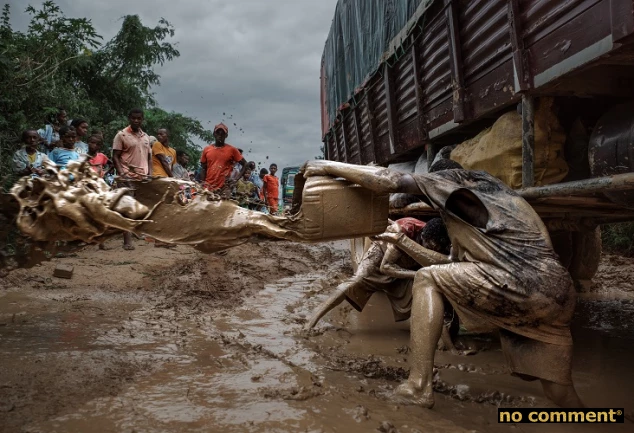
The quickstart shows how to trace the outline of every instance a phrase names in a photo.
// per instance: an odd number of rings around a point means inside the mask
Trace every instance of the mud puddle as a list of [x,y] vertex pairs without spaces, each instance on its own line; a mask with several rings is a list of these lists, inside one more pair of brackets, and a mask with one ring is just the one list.
[[[344,304],[325,318],[309,336],[300,331],[312,311],[350,271],[345,245],[301,246],[267,243],[239,247],[224,255],[203,256],[181,247],[175,250],[141,249],[131,260],[123,260],[119,251],[97,257],[109,278],[108,285],[83,287],[84,280],[67,281],[67,288],[27,289],[14,278],[14,288],[0,292],[0,401],[0,430],[38,432],[373,432],[561,432],[632,431],[631,425],[587,426],[500,425],[496,423],[498,407],[550,407],[538,384],[508,376],[496,336],[462,336],[465,343],[480,350],[475,356],[463,357],[437,352],[436,407],[430,410],[392,404],[389,393],[408,375],[409,322],[395,324],[386,299],[376,296],[361,315]],[[580,395],[589,407],[626,407],[634,400],[631,361],[634,350],[634,306],[629,298],[608,299],[582,296],[573,328],[575,347],[574,377]],[[74,264],[94,263],[97,252],[79,252]],[[126,279],[118,280],[119,269],[127,269]]]

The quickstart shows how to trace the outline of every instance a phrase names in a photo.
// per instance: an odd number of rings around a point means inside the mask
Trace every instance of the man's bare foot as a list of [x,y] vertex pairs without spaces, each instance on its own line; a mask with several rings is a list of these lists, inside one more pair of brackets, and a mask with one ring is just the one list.
[[135,250],[135,247],[133,245],[129,244],[124,244],[123,249],[126,250]]
[[431,384],[425,387],[425,389],[419,389],[415,387],[409,382],[405,382],[398,386],[394,392],[393,397],[394,401],[400,404],[407,405],[417,405],[429,409],[433,408],[435,402],[433,394],[433,389]]
[[319,319],[314,317],[302,327],[305,332],[308,332],[314,328],[314,327],[317,323]]

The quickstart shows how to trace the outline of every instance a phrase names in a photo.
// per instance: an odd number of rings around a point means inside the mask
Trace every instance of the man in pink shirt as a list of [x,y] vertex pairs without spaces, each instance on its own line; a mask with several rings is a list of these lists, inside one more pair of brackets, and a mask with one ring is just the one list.
[[[117,182],[121,186],[127,186],[125,179],[141,179],[152,174],[152,155],[149,137],[141,128],[144,118],[144,114],[141,109],[135,108],[130,111],[128,117],[130,125],[117,133],[113,141],[113,161],[118,175],[122,181]],[[129,250],[135,249],[131,242],[131,234],[127,232],[124,235],[124,249]]]

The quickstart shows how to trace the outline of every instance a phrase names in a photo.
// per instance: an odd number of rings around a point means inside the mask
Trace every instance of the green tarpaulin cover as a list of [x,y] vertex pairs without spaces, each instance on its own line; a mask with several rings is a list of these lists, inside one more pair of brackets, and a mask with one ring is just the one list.
[[352,97],[356,89],[375,73],[381,64],[390,48],[390,44],[406,26],[412,17],[431,4],[433,0],[339,0],[325,47],[322,59],[322,120],[331,125],[336,115],[338,107]]

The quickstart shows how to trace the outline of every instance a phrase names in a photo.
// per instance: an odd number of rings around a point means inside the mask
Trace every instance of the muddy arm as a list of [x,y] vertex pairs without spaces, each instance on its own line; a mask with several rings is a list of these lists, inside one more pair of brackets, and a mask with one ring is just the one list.
[[440,264],[447,264],[452,262],[449,257],[426,248],[401,233],[384,233],[373,238],[379,241],[386,241],[392,243],[422,266],[428,266]]
[[311,161],[306,163],[300,170],[306,178],[313,176],[329,176],[342,178],[378,193],[396,193],[423,194],[411,174],[402,173],[386,169],[382,167],[368,166],[362,166],[331,161],[325,161]]
[[398,248],[393,245],[389,245],[381,263],[380,270],[383,274],[394,278],[405,279],[412,279],[415,277],[416,271],[405,269],[395,263],[402,257],[402,252],[398,250]]

